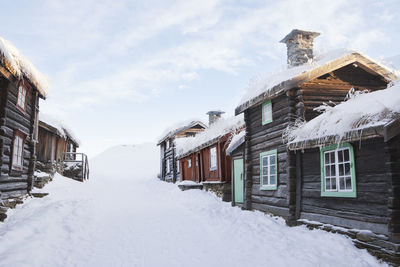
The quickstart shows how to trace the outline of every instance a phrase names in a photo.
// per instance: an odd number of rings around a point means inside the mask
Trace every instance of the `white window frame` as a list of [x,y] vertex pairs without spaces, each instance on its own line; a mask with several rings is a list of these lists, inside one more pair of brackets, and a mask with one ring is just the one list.
[[24,137],[20,134],[15,132],[13,142],[12,161],[12,169],[17,170],[22,170],[23,166],[24,143]]
[[[273,150],[268,151],[261,153],[260,154],[260,189],[263,190],[275,190],[277,189],[278,181],[278,159],[277,150],[275,149]],[[272,177],[275,177],[274,182],[274,183],[270,182]],[[275,159],[273,163],[271,165],[271,159],[273,158]],[[264,159],[266,159],[267,163],[268,164],[264,165]],[[264,179],[265,177],[268,182],[264,184]]]
[[211,147],[209,151],[210,155],[210,170],[216,170],[217,168],[217,151],[216,146],[212,147]]
[[191,168],[192,164],[192,160],[190,159],[187,160],[188,166],[188,168]]
[[272,106],[272,101],[270,100],[266,102],[262,105],[262,125],[264,125],[272,122],[273,121]]
[[179,172],[180,172],[180,160],[177,160],[177,166],[176,171]]
[[169,157],[166,161],[166,174],[169,174],[171,170],[170,169],[170,160]]
[[21,110],[25,111],[26,109],[27,92],[27,88],[21,83],[19,85],[18,90],[17,101],[17,105]]
[[[345,143],[340,145],[334,145],[322,148],[321,149],[321,196],[334,197],[356,197],[356,182],[354,160],[354,150],[350,143]],[[352,188],[347,188],[346,180],[350,180],[350,187]],[[348,153],[347,161],[344,152]],[[341,187],[341,181],[343,181],[344,188]],[[348,167],[348,171],[346,174],[346,167]],[[342,160],[340,162],[340,154]],[[328,182],[330,187],[328,189]]]

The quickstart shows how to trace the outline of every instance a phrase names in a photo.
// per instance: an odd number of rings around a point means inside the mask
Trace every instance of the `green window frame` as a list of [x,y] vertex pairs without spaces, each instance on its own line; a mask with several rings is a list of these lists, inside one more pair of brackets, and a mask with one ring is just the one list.
[[273,121],[272,110],[272,102],[273,101],[269,100],[263,104],[262,107],[262,125],[264,125],[272,122]]
[[278,179],[278,161],[277,150],[275,149],[273,150],[272,150],[260,153],[260,190],[275,190],[277,189]]
[[348,143],[344,143],[339,145],[333,145],[321,148],[320,151],[321,173],[321,196],[328,197],[341,197],[356,198],[356,179],[355,168],[354,151],[352,145]]

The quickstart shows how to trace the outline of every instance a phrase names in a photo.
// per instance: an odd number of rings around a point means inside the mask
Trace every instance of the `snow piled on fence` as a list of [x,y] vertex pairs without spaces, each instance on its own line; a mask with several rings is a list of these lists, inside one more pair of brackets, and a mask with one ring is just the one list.
[[365,250],[357,249],[348,237],[320,230],[309,230],[306,226],[288,227],[282,219],[268,216],[261,212],[245,211],[219,199],[214,194],[200,190],[180,191],[175,184],[162,182],[153,175],[159,168],[159,152],[155,144],[120,146],[109,149],[92,160],[90,180],[83,183],[56,174],[54,180],[40,191],[50,193],[45,198],[30,198],[11,212],[5,222],[0,224],[0,266],[83,266],[87,267],[120,266],[154,267],[161,266],[181,267],[248,266],[325,266],[329,267],[346,266],[358,267],[375,266],[388,266],[372,256]]
[[244,120],[243,114],[240,115],[228,118],[220,118],[207,129],[193,137],[181,138],[175,140],[176,148],[176,152],[178,157],[186,154],[199,148],[203,145],[213,140],[221,137],[229,133],[234,133],[245,125]]
[[366,128],[375,126],[384,125],[396,118],[400,118],[400,82],[389,88],[369,93],[349,91],[348,100],[333,107],[325,104],[316,109],[324,112],[308,122],[299,122],[293,127],[288,129],[286,135],[290,143],[295,143],[307,140],[316,139],[323,139],[324,137],[337,136],[339,141],[344,135],[350,131],[358,130],[361,131]]
[[73,140],[73,141],[79,145],[81,144],[79,139],[75,137],[75,136],[72,130],[68,128],[65,124],[58,120],[42,112],[39,112],[39,120],[57,129],[57,130],[61,136],[65,138],[68,137]]
[[259,75],[251,79],[245,93],[240,102],[239,105],[241,105],[259,96],[264,93],[266,93],[273,88],[283,83],[291,80],[310,71],[346,56],[353,54],[358,54],[374,62],[382,67],[391,71],[396,72],[385,66],[375,61],[358,51],[349,49],[341,48],[343,49],[338,49],[319,55],[315,55],[314,59],[305,64],[295,67],[289,68],[286,66],[284,70],[273,72],[269,72],[262,75]]
[[30,61],[23,56],[18,49],[7,40],[1,37],[0,38],[0,62],[14,75],[19,78],[22,78],[22,76],[26,76],[37,88],[42,95],[46,97],[49,86],[47,80],[44,75],[39,72]]
[[200,124],[204,126],[204,127],[208,127],[200,120],[196,119],[190,119],[188,120],[182,121],[175,124],[165,129],[158,139],[158,143],[160,143],[169,137],[171,137],[183,130],[187,129],[196,125],[196,124]]

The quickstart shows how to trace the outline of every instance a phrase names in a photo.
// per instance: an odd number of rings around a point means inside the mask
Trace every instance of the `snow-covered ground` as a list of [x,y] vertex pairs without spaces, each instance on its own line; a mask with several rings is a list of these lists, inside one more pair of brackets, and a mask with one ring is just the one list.
[[154,143],[135,146],[120,146],[110,149],[91,161],[91,177],[88,182],[82,183],[57,175],[54,181],[41,190],[51,194],[41,199],[29,199],[10,213],[5,223],[0,224],[0,266],[242,266],[376,266],[381,264],[365,251],[355,248],[350,239],[338,234],[329,233],[319,230],[310,231],[305,227],[287,227],[281,219],[272,218],[260,212],[243,211],[222,202],[210,193],[198,190],[180,191],[175,185],[159,181],[155,177],[158,170],[159,153]]

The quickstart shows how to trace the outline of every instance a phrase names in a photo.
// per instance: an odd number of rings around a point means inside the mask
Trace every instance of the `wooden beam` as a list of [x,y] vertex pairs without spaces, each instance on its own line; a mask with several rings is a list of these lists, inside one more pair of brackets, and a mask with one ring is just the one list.
[[384,126],[384,142],[388,142],[390,140],[394,137],[400,134],[400,119],[397,119]]

